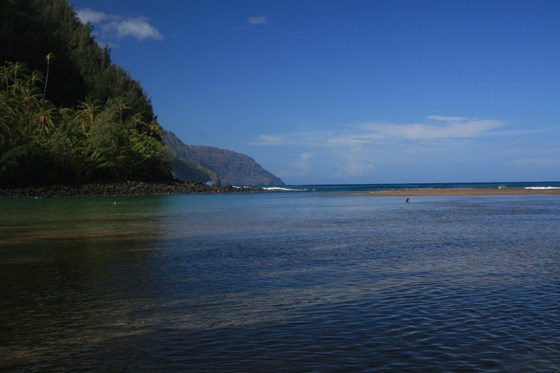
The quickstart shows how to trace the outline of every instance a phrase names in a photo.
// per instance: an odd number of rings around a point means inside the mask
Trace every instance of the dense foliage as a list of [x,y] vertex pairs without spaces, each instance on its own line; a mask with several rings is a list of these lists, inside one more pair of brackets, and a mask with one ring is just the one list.
[[161,180],[169,177],[169,156],[162,143],[161,127],[157,122],[150,102],[142,88],[124,69],[111,63],[109,49],[99,47],[92,35],[92,27],[81,23],[66,0],[0,0],[0,57],[3,63],[0,67],[0,185],[13,185],[124,180]]

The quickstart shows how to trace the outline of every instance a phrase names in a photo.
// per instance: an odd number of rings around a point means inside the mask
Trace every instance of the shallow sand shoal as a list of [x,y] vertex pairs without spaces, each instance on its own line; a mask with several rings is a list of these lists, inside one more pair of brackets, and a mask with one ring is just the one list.
[[379,191],[365,192],[364,195],[379,196],[420,196],[443,195],[511,195],[540,194],[545,194],[560,195],[560,189],[534,189],[512,188],[504,188],[500,189],[494,188],[474,188],[470,189],[466,188],[451,188],[449,189],[436,188],[432,189],[408,189],[384,191]]

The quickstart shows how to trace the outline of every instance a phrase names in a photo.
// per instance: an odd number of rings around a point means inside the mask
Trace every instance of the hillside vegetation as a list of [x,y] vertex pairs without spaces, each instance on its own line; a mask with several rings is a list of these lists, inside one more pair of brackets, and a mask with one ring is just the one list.
[[31,185],[57,183],[78,183],[125,180],[161,181],[170,178],[170,157],[162,142],[162,129],[155,116],[149,99],[138,81],[133,80],[127,71],[111,62],[109,49],[100,47],[92,36],[92,27],[81,23],[66,0],[0,0],[0,161],[0,186]]

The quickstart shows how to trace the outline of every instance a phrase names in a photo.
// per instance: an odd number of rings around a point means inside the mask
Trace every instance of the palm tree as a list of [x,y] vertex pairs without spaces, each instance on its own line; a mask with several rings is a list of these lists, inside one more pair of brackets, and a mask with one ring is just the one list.
[[54,55],[52,52],[50,52],[45,56],[47,66],[45,80],[43,96],[43,100],[45,98],[47,89],[49,74],[50,66],[50,62],[52,58],[53,60],[55,56]]
[[76,112],[76,119],[81,125],[82,133],[87,134],[92,127],[98,114],[100,107],[96,99],[88,96],[85,101],[81,102],[78,106],[78,110]]
[[0,66],[0,79],[2,84],[5,85],[5,91],[9,91],[8,90],[10,86],[10,72],[11,74],[9,67],[10,67],[9,63],[3,64],[5,65]]
[[27,70],[24,64],[20,62],[16,62],[14,63],[10,62],[6,62],[5,65],[0,68],[0,78],[3,84],[5,84],[6,92],[11,86],[12,90],[12,93],[15,94],[17,89],[19,86],[18,82],[22,74],[25,75]]
[[37,83],[41,83],[43,80],[42,74],[41,72],[37,70],[33,70],[31,73],[31,75],[29,77],[32,85],[36,87]]
[[128,100],[123,96],[117,96],[119,97],[112,98],[108,100],[107,105],[109,106],[113,106],[118,110],[119,114],[119,121],[122,125],[123,121],[123,113],[126,109],[127,110],[132,108],[128,105]]
[[54,106],[50,101],[46,100],[41,100],[37,108],[36,118],[39,124],[39,132],[42,136],[49,132],[49,128],[54,126],[53,116],[56,111]]

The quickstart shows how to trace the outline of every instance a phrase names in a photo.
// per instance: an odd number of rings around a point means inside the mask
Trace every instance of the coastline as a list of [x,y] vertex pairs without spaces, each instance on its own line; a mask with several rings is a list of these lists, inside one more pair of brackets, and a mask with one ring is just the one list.
[[160,183],[155,183],[128,181],[129,182],[111,183],[99,183],[68,185],[56,185],[34,186],[15,188],[0,188],[0,199],[25,199],[48,198],[79,198],[102,197],[166,195],[185,194],[210,194],[233,193],[264,192],[268,192],[267,190],[244,188],[238,188],[231,186],[211,186],[200,183],[184,183],[180,182]]
[[379,196],[422,196],[455,195],[560,195],[560,189],[536,189],[514,188],[443,188],[437,188],[427,189],[406,189],[382,191],[374,191],[362,193],[360,195]]
[[[223,186],[210,186],[202,183],[164,182],[149,182],[128,181],[124,182],[106,183],[41,185],[15,188],[0,188],[0,199],[24,199],[114,197],[189,194],[208,194],[282,192],[291,190],[284,187],[268,187],[258,188]],[[471,195],[560,195],[560,187],[537,186],[533,187],[503,186],[497,187],[475,186],[471,187],[463,186],[414,186],[404,188],[380,190],[373,190],[363,189],[358,191],[342,190],[337,192],[346,195],[377,196],[402,196],[406,197],[419,196]]]

